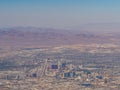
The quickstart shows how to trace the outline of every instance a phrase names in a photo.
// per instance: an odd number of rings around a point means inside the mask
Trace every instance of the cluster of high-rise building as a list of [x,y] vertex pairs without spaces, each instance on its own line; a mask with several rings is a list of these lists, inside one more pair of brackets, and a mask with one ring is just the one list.
[[[71,51],[69,55],[68,49],[67,51],[59,53],[53,52],[55,53],[40,52],[36,55],[36,53],[32,53],[31,56],[24,55],[24,57],[22,56],[18,56],[20,57],[16,59],[16,57],[12,58],[13,59],[15,64],[11,64],[6,65],[2,68],[0,68],[0,89],[3,90],[51,90],[120,90],[120,73],[119,58],[118,54],[112,55],[108,54],[80,53],[75,54],[75,53]],[[117,61],[112,62],[113,59]],[[53,58],[48,58],[48,57],[52,57]],[[1,63],[3,63],[2,61],[1,59]],[[112,59],[110,58],[113,57]]]

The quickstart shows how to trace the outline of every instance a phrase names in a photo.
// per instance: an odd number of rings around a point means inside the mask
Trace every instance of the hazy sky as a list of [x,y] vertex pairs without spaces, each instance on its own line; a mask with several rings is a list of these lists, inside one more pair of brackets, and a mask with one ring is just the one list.
[[93,23],[120,23],[120,0],[0,0],[0,27],[4,27],[21,26],[29,26],[44,27],[67,28],[82,25],[80,24]]

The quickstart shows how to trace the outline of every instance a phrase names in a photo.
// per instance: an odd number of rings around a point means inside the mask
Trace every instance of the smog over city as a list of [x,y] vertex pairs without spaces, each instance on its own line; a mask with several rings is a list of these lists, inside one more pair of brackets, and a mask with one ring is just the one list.
[[120,11],[120,0],[0,0],[0,90],[120,90]]

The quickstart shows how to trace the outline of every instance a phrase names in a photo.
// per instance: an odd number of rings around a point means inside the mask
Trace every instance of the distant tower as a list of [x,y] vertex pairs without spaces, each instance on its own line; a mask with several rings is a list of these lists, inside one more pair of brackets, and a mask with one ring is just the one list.
[[62,69],[61,68],[62,59],[60,60],[58,60],[58,70]]
[[7,76],[6,74],[6,80],[10,79],[9,78],[8,74]]
[[16,80],[20,80],[20,76],[19,73],[16,77]]
[[46,75],[46,71],[47,63],[49,59],[50,58],[46,59],[44,64],[42,72],[42,76],[45,76]]

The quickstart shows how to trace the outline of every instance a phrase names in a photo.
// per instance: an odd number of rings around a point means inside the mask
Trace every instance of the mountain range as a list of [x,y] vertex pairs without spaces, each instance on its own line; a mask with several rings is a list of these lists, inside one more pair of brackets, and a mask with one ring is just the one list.
[[82,31],[67,30],[47,28],[43,28],[27,27],[15,27],[11,28],[8,28],[0,29],[0,46],[14,46],[12,47],[21,46],[52,46],[69,45],[85,43],[87,44],[92,43],[109,43],[118,42],[119,40],[119,35],[115,36],[117,35],[107,34],[99,34],[98,32],[98,34],[90,32]]

